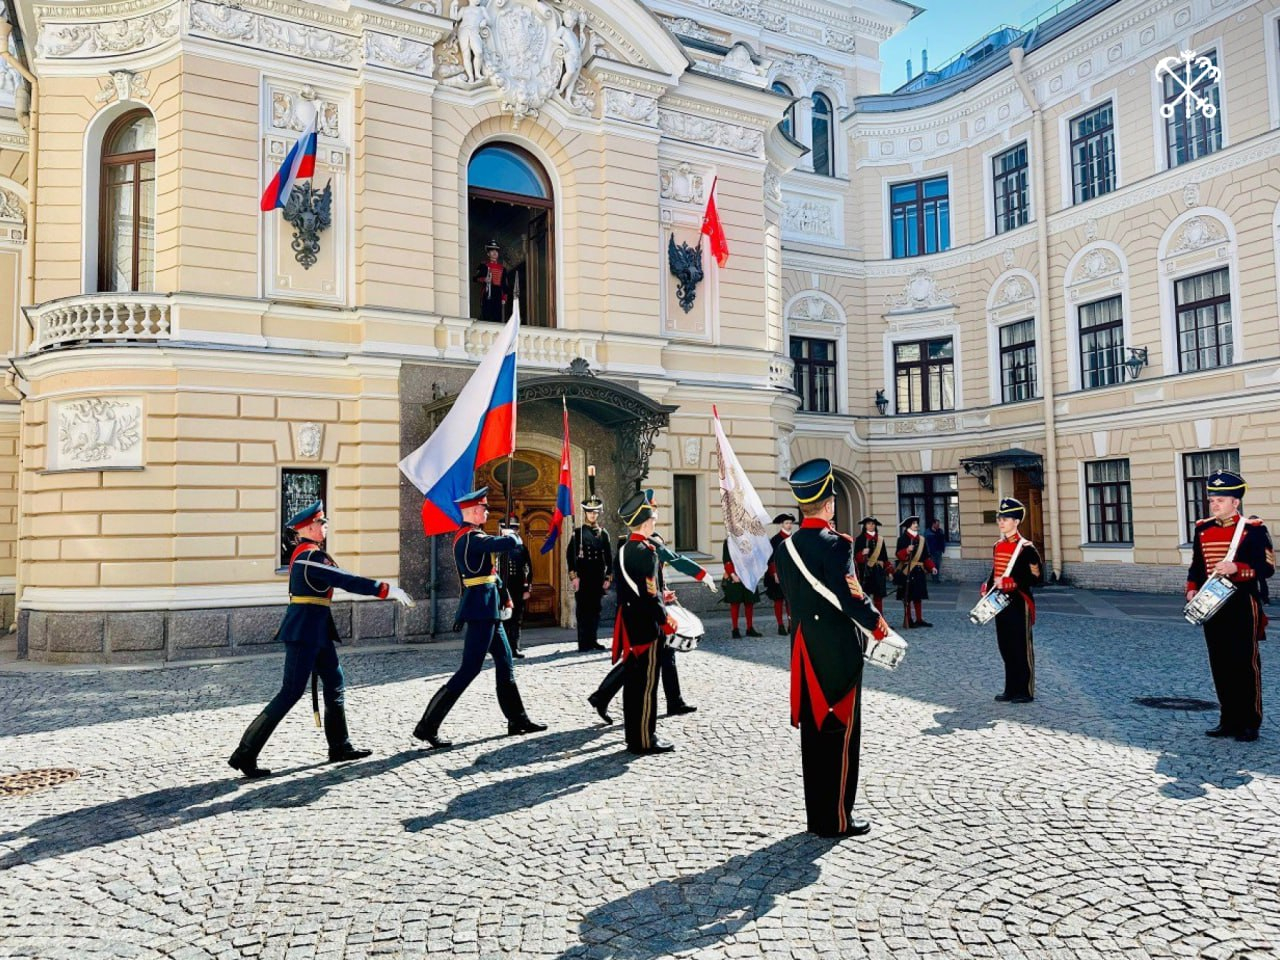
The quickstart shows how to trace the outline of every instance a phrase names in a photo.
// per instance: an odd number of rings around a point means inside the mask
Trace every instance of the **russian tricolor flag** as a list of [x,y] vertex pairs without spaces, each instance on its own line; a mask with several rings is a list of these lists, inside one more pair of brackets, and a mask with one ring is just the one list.
[[317,124],[318,110],[312,116],[310,122],[286,156],[281,166],[263,193],[260,203],[260,210],[266,211],[285,206],[294,185],[298,180],[313,178],[317,149]]
[[461,511],[453,501],[472,491],[477,467],[514,452],[516,425],[516,347],[520,323],[519,301],[517,299],[510,319],[477,369],[457,397],[451,410],[425,443],[398,463],[400,470],[425,496],[422,512],[425,533],[429,536],[455,531],[462,525]]
[[570,455],[569,422],[566,407],[562,397],[563,421],[563,440],[559,482],[556,501],[556,508],[551,520],[548,534],[540,550],[540,554],[547,554],[554,546],[562,529],[564,517],[573,515],[571,472],[570,469]]

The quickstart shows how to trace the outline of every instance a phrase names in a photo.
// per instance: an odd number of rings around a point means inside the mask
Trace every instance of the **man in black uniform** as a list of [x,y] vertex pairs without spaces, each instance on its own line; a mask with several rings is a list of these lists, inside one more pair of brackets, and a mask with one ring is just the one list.
[[599,516],[604,502],[592,492],[582,503],[584,523],[574,530],[567,547],[567,564],[572,588],[575,594],[578,644],[580,652],[606,649],[597,639],[602,598],[610,587],[613,570],[613,559],[607,531],[599,525]]
[[[505,626],[513,657],[525,658],[520,646],[522,619],[530,592],[533,571],[530,552],[522,541],[518,551],[498,554],[498,573],[512,604],[512,613]],[[519,518],[511,514],[499,527],[500,536],[519,536]]]
[[618,565],[619,582],[617,591],[619,612],[615,626],[614,657],[625,662],[623,696],[624,723],[628,750],[636,754],[665,753],[674,750],[673,744],[656,738],[657,692],[659,668],[664,654],[666,637],[675,632],[675,623],[666,612],[665,603],[670,596],[663,586],[661,565],[656,544],[650,539],[654,532],[656,511],[647,491],[637,491],[619,507],[619,515],[632,533],[619,552]]
[[344,679],[334,644],[340,642],[330,608],[334,587],[361,595],[390,599],[410,608],[414,603],[406,592],[390,583],[371,580],[341,570],[320,545],[326,540],[327,521],[322,501],[317,501],[291,517],[286,524],[300,539],[289,561],[289,603],[277,637],[285,646],[284,674],[281,689],[246,730],[239,745],[227,762],[250,779],[269,775],[271,771],[257,766],[257,758],[277,725],[303,695],[307,680],[314,672],[323,684],[325,706],[324,725],[331,763],[367,757],[371,751],[355,749],[350,742],[345,713]]
[[831,528],[834,511],[834,476],[828,459],[808,461],[796,468],[788,478],[802,515],[801,527],[777,548],[774,561],[792,616],[791,693],[792,724],[801,730],[802,762],[808,829],[818,835],[832,837],[866,834],[871,829],[868,821],[851,817],[858,776],[864,638],[860,626],[880,638],[888,635],[888,626],[862,590],[853,571],[853,539]]
[[1257,587],[1258,580],[1274,575],[1275,563],[1264,525],[1247,523],[1240,513],[1240,504],[1247,487],[1241,475],[1220,469],[1209,477],[1206,484],[1210,517],[1197,522],[1193,543],[1193,555],[1188,574],[1186,596],[1189,602],[1212,574],[1227,578],[1236,588],[1211,619],[1203,624],[1212,675],[1220,704],[1220,723],[1205,733],[1212,737],[1234,736],[1237,741],[1249,742],[1257,740],[1262,721],[1261,678],[1257,625],[1260,614]]
[[[926,572],[933,573],[936,568],[929,551],[926,540],[919,532],[919,517],[913,515],[904,519],[900,525],[900,533],[896,546],[897,567],[894,577],[897,587],[896,596],[904,605],[904,628],[932,627],[931,623],[923,619],[922,601],[928,598],[928,586]],[[915,615],[914,622],[911,615],[913,607]]]
[[[784,624],[784,611],[786,603],[772,559],[767,568],[763,581],[766,594],[772,602],[779,635],[787,635],[790,623]],[[795,519],[790,513],[782,513],[774,517],[772,523],[779,525],[779,529],[770,539],[770,544],[775,557],[780,544],[792,535]]]
[[993,569],[980,589],[983,596],[993,589],[998,589],[1009,596],[1009,605],[994,618],[999,651],[1004,662],[1005,678],[1003,691],[994,697],[995,701],[1021,704],[1031,702],[1035,695],[1035,663],[1032,630],[1035,620],[1035,607],[1031,588],[1040,582],[1040,557],[1034,544],[1020,535],[1019,526],[1025,515],[1025,506],[1013,497],[1000,500],[996,518],[1001,538],[993,547]]
[[888,582],[893,572],[891,553],[880,533],[880,522],[872,515],[860,520],[861,531],[854,542],[856,574],[866,594],[871,597],[877,610],[883,614],[883,600],[887,593]]
[[462,589],[454,625],[466,624],[462,662],[458,670],[432,698],[413,732],[413,736],[438,748],[451,747],[452,741],[438,734],[441,723],[461,695],[482,669],[486,652],[494,658],[497,699],[512,735],[545,730],[547,726],[533,722],[526,712],[514,675],[513,663],[503,623],[509,614],[502,601],[499,577],[495,571],[494,554],[516,553],[522,544],[518,535],[495,537],[484,534],[482,527],[488,512],[487,487],[482,487],[455,500],[461,511],[464,524],[454,535],[454,554]]

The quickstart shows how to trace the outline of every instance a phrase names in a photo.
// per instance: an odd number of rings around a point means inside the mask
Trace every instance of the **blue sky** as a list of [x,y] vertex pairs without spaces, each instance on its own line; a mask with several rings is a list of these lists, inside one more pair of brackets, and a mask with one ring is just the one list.
[[[905,29],[881,46],[880,51],[884,63],[882,75],[882,92],[889,92],[906,81],[905,60],[911,58],[914,73],[919,74],[921,67],[921,49],[927,49],[929,62],[934,67],[940,66],[987,33],[1004,24],[1022,26],[1055,5],[1056,0],[1014,0],[1002,3],[995,0],[912,0],[916,6],[924,7],[924,12],[915,17]],[[1059,6],[1068,6],[1065,0]]]

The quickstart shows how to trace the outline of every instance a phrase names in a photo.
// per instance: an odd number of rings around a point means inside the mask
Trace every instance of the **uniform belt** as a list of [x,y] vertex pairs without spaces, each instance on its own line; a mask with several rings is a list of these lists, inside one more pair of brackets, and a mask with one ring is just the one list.
[[497,582],[497,578],[496,574],[489,574],[491,575],[463,578],[462,583],[464,587],[472,587]]
[[331,606],[331,599],[327,597],[313,596],[300,596],[290,595],[289,599],[290,603],[309,604],[327,606]]

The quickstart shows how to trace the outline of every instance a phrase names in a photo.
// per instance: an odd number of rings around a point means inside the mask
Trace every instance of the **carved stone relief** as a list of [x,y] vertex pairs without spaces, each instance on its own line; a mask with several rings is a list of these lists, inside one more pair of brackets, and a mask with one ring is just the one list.
[[25,222],[26,212],[25,202],[16,194],[4,188],[0,188],[0,220]]
[[1075,283],[1089,280],[1093,280],[1121,272],[1121,265],[1119,259],[1113,252],[1103,248],[1096,248],[1088,252],[1077,265],[1070,282]]
[[319,458],[322,450],[323,444],[324,426],[313,421],[294,425],[294,450],[296,458],[302,460],[314,460]]
[[924,310],[953,304],[956,293],[955,287],[940,287],[927,269],[921,267],[911,274],[904,286],[901,294],[885,296],[885,304],[890,309]]
[[404,72],[421,76],[431,76],[435,66],[435,50],[429,43],[369,31],[365,35],[365,57],[371,63]]
[[[615,88],[606,88],[604,112],[606,116],[638,123],[655,124],[658,118],[658,107],[656,98],[631,91],[620,90]],[[586,82],[580,81],[580,85]]]
[[41,21],[36,46],[37,57],[45,58],[87,58],[137,52],[157,46],[177,36],[181,22],[179,5],[175,4],[139,16],[88,23],[73,23]]
[[992,303],[993,306],[1002,306],[1021,302],[1033,298],[1033,289],[1031,284],[1021,277],[1015,276],[1007,279],[1002,283]]
[[320,134],[331,139],[339,139],[339,110],[337,102],[321,99],[310,85],[304,85],[300,92],[275,89],[271,91],[271,125],[273,129],[295,132],[301,132],[309,123],[312,111],[318,111],[318,129]]
[[355,66],[361,61],[363,50],[358,38],[316,26],[278,19],[210,0],[190,0],[190,33],[240,43],[246,43],[283,54],[345,66]]
[[117,100],[121,101],[146,99],[150,97],[151,91],[146,87],[143,77],[129,70],[111,70],[107,78],[103,80],[100,91],[95,95],[95,102],[102,104]]
[[830,241],[838,240],[837,226],[835,216],[837,207],[833,201],[788,197],[785,201],[785,205],[782,222],[784,234],[800,239],[818,239]]
[[142,465],[142,398],[130,398],[92,398],[62,401],[55,404],[54,422],[58,433],[50,469],[67,469]]
[[1183,196],[1184,204],[1189,208],[1193,208],[1200,205],[1200,185],[1196,182],[1190,182],[1185,185],[1183,189]]
[[793,469],[793,464],[791,448],[792,433],[782,433],[776,438],[777,462],[777,475],[784,479],[789,477]]
[[834,306],[825,298],[817,296],[805,296],[795,301],[791,306],[788,312],[788,319],[793,321],[838,323],[840,319]]
[[701,205],[705,202],[705,176],[702,171],[694,169],[690,164],[683,162],[674,167],[661,167],[660,172],[660,195],[662,199],[681,203]]
[[663,18],[663,21],[670,30],[678,36],[690,39],[708,41],[719,41],[723,38],[718,34],[704,27],[696,21],[688,18]]
[[1227,234],[1222,224],[1216,218],[1196,216],[1188,220],[1178,231],[1167,255],[1175,255],[1220,243],[1227,239]]
[[658,120],[660,128],[668,135],[685,141],[719,147],[740,153],[756,156],[763,154],[764,134],[761,130],[683,113],[658,107]]
[[686,437],[683,442],[683,457],[685,465],[693,467],[700,463],[701,451],[701,439],[697,437]]
[[837,96],[837,101],[844,102],[846,95],[846,88],[844,79],[821,60],[809,54],[798,54],[778,58],[774,62],[769,78],[784,77],[805,83],[810,91],[820,87],[833,91]]

